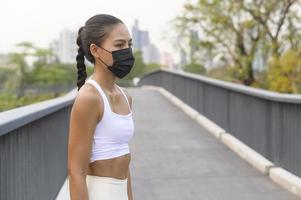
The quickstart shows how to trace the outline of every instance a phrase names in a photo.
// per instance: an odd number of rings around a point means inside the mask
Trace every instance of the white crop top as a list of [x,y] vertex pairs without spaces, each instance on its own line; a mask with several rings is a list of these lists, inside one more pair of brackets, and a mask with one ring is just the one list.
[[90,78],[84,83],[89,83],[93,85],[98,91],[102,97],[104,104],[104,108],[103,115],[101,121],[97,124],[95,129],[91,152],[90,163],[96,160],[100,160],[112,158],[120,156],[126,154],[130,153],[128,144],[134,133],[134,124],[132,116],[132,111],[128,100],[123,90],[116,84],[119,89],[122,93],[126,100],[130,110],[130,113],[124,115],[116,113],[112,111],[107,97],[103,91],[100,85],[94,80]]

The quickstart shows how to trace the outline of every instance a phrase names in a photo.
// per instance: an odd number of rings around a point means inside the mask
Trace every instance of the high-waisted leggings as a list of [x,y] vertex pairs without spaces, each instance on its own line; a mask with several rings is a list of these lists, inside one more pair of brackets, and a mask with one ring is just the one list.
[[[86,175],[86,180],[88,192],[89,200],[128,200],[127,189],[127,183],[128,179],[119,179],[111,177],[96,176],[90,175]],[[70,199],[69,186],[69,179],[67,185],[68,191],[67,198],[68,200]]]
[[87,175],[86,178],[87,186],[88,190],[89,200],[128,200],[127,189],[127,178],[125,179],[119,179],[111,177],[105,177],[99,176]]

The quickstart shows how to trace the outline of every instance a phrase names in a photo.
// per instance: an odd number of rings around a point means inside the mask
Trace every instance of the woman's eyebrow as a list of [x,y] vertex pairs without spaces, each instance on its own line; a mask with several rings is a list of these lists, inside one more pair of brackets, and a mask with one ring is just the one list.
[[[125,39],[119,39],[115,40],[116,43],[118,41],[125,42],[127,41]],[[132,38],[130,39],[129,40],[128,42],[132,42]]]

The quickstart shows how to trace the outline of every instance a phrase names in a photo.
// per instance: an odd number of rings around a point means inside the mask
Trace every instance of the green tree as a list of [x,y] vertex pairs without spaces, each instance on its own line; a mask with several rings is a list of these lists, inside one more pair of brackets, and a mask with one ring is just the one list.
[[184,66],[184,71],[185,71],[198,74],[206,74],[206,70],[204,66],[199,63],[197,63],[194,59],[192,62]]
[[13,93],[17,92],[17,97],[23,96],[24,94],[25,81],[29,70],[28,69],[28,65],[26,62],[25,58],[27,54],[26,52],[21,52],[23,53],[8,53],[10,65],[11,64],[12,64],[16,66],[16,73],[11,76],[5,83],[4,89],[5,93],[13,94]]
[[[14,75],[15,71],[16,70],[5,66],[2,67],[0,67],[0,81],[1,83],[5,83],[9,78],[10,77],[13,75]],[[0,88],[3,88],[3,85],[0,85]]]
[[32,77],[29,66],[26,60],[29,56],[36,58],[36,60],[34,63],[32,68],[37,70],[41,68],[47,64],[47,59],[51,56],[53,56],[52,52],[48,49],[45,49],[39,48],[35,46],[30,42],[22,42],[15,45],[22,51],[18,52],[9,53],[9,60],[10,64],[15,65],[17,69],[15,74],[10,77],[5,83],[5,85],[4,92],[12,94],[16,92],[17,97],[23,96],[24,94],[24,89],[26,84],[33,81],[29,79]]
[[146,64],[144,75],[145,74],[146,74],[157,70],[161,68],[161,65],[158,63],[150,63]]
[[52,51],[53,50],[41,48],[34,45],[33,43],[29,42],[23,42],[16,45],[24,49],[23,51],[27,52],[27,55],[30,56],[34,57],[36,59],[34,63],[33,62],[33,67],[36,68],[40,68],[44,66],[48,63],[48,59],[54,55]]
[[[198,30],[203,37],[197,42],[200,47],[200,51],[208,51],[204,54],[205,59],[212,59],[212,57],[219,55],[223,55],[225,65],[232,67],[232,71],[237,69],[236,77],[246,85],[251,85],[255,81],[254,72],[252,66],[253,61],[260,44],[262,45],[264,55],[272,55],[278,58],[288,41],[292,47],[297,48],[299,45],[300,32],[297,27],[299,21],[297,0],[272,0],[268,1],[258,0],[199,0],[193,3],[188,1],[185,5],[182,13],[174,19],[174,26],[177,32],[182,38],[189,37],[190,30]],[[189,40],[182,40],[185,42],[189,42]],[[176,42],[180,42],[178,39]]]
[[280,57],[278,58],[274,57],[269,64],[268,73],[266,74],[267,78],[266,78],[268,85],[268,89],[279,92],[288,93],[301,93],[301,50],[298,51],[291,49],[286,52]]

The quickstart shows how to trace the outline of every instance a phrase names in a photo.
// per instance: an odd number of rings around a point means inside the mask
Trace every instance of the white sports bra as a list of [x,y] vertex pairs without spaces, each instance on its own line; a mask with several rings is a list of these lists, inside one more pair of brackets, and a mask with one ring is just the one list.
[[95,129],[90,159],[90,163],[96,160],[100,160],[112,158],[120,156],[126,154],[130,153],[128,144],[134,133],[134,124],[132,116],[132,111],[130,105],[126,96],[123,90],[116,84],[119,89],[122,93],[126,100],[130,110],[130,113],[124,115],[116,113],[112,111],[107,97],[99,84],[94,80],[90,78],[85,83],[89,83],[93,85],[98,91],[103,98],[104,106],[104,110],[103,115],[101,121],[97,124]]

